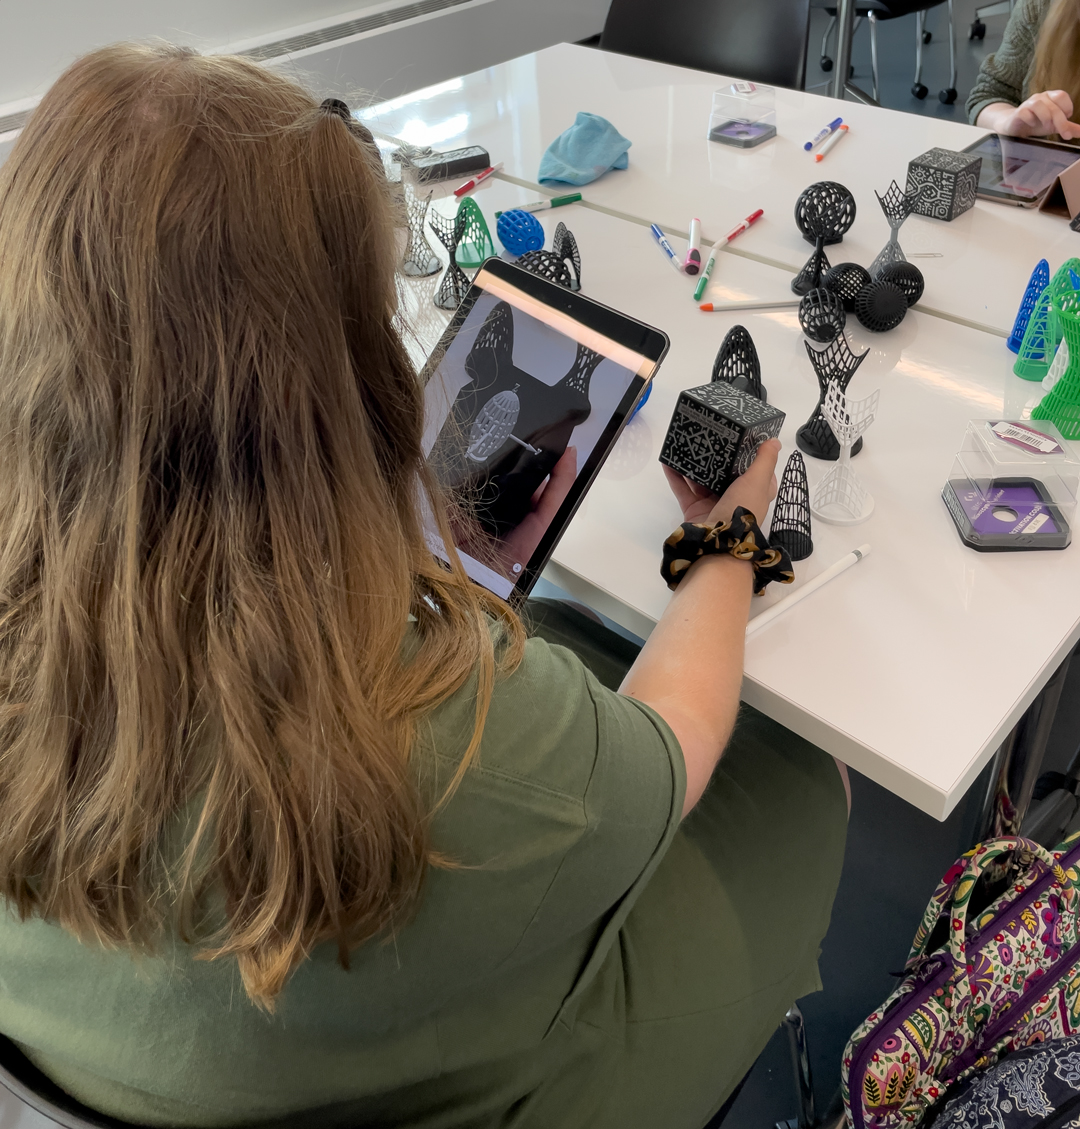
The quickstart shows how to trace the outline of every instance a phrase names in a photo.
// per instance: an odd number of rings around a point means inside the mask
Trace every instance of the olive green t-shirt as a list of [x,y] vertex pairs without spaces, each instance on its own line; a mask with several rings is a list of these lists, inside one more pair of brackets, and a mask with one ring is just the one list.
[[[322,946],[295,972],[270,1016],[249,1003],[232,960],[196,961],[190,947],[170,942],[154,957],[85,947],[53,924],[0,913],[0,1030],[20,1043],[34,1061],[73,1096],[105,1113],[152,1125],[225,1126],[265,1121],[294,1111],[343,1104],[348,1125],[414,1127],[503,1125],[577,1053],[573,1045],[590,1031],[589,1007],[610,1009],[588,992],[606,962],[618,959],[619,928],[676,833],[686,788],[680,746],[662,719],[647,707],[603,688],[572,653],[533,638],[517,672],[496,684],[478,758],[433,824],[433,847],[458,864],[450,869],[429,868],[419,910],[393,938],[362,945],[344,972],[332,946]],[[473,730],[474,684],[469,684],[431,715],[418,734],[415,762],[427,777],[452,775]],[[328,1111],[316,1124],[336,1123]]]

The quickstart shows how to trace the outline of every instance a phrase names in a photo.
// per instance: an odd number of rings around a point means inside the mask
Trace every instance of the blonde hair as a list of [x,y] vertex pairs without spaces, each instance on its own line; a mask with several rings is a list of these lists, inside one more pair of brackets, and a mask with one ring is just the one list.
[[[0,887],[21,914],[48,917],[79,937],[114,946],[150,947],[171,922],[209,958],[235,955],[249,996],[267,1007],[315,943],[333,940],[345,965],[351,948],[401,922],[414,907],[431,854],[427,828],[435,798],[422,794],[410,752],[415,721],[477,675],[476,728],[456,778],[476,751],[499,660],[511,669],[521,655],[522,627],[510,609],[428,552],[421,516],[429,508],[448,540],[445,510],[421,454],[422,394],[396,329],[394,212],[381,164],[371,140],[291,82],[239,57],[201,57],[177,48],[116,45],[78,60],[47,93],[0,171]],[[181,842],[169,848],[169,830],[186,804],[191,816]],[[503,619],[504,659],[496,654],[489,617]]]
[[1036,44],[1030,88],[1030,94],[1060,89],[1069,93],[1074,108],[1073,121],[1080,112],[1080,0],[1053,0],[1041,26]]

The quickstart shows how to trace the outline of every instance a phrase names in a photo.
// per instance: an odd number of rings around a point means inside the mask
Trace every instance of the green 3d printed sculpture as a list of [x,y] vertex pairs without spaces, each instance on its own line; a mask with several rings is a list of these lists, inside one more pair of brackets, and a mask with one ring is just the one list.
[[457,217],[464,220],[463,234],[456,251],[455,258],[458,265],[464,267],[474,267],[495,254],[494,243],[479,206],[472,197],[465,197],[459,204]]
[[1032,419],[1052,421],[1066,439],[1073,440],[1080,439],[1080,292],[1071,289],[1053,299],[1052,314],[1055,323],[1063,334],[1069,349],[1069,363],[1064,373],[1051,390],[1032,412]]
[[1062,332],[1055,313],[1055,304],[1059,298],[1075,292],[1080,274],[1080,259],[1073,258],[1066,261],[1057,271],[1039,297],[1028,321],[1013,372],[1024,380],[1041,381],[1046,377],[1056,351],[1062,339]]

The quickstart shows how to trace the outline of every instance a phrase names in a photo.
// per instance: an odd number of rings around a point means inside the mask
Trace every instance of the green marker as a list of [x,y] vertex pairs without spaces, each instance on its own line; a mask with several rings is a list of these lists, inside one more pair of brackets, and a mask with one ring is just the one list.
[[[562,206],[581,201],[582,193],[573,193],[550,198],[522,205],[518,208],[512,210],[520,210],[532,213]],[[496,218],[502,215],[503,211],[498,211],[494,213]]]
[[717,254],[725,245],[744,231],[763,215],[763,209],[758,209],[744,220],[739,223],[725,236],[716,242],[710,251],[709,257],[694,293],[694,301],[699,303],[709,282]]

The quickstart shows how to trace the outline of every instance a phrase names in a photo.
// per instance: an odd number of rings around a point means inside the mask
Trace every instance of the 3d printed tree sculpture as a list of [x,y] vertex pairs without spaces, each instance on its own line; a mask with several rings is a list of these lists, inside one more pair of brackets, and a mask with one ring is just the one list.
[[[796,434],[797,445],[805,453],[824,460],[838,460],[840,449],[836,437],[822,413],[823,404],[830,385],[835,383],[841,391],[845,392],[855,372],[870,350],[855,355],[843,333],[822,349],[816,349],[807,341],[803,342],[818,380],[820,392],[819,400],[812,415]],[[862,439],[856,439],[851,454],[857,454],[861,448]]]
[[800,561],[808,557],[813,551],[810,502],[805,464],[801,453],[796,451],[791,454],[786,464],[776,497],[768,537],[771,546],[785,548],[793,561]]
[[554,234],[551,251],[539,250],[529,251],[518,260],[518,265],[573,291],[579,291],[581,287],[581,264],[580,255],[573,233],[560,221]]
[[460,201],[458,208],[458,217],[464,217],[464,228],[455,253],[455,260],[460,267],[475,267],[496,253],[491,235],[479,206],[473,198],[467,196]]
[[884,197],[874,191],[890,228],[890,236],[889,240],[870,266],[869,272],[873,278],[877,278],[882,268],[891,263],[907,261],[898,242],[898,232],[904,221],[908,218],[922,189],[917,189],[910,193],[904,193],[894,179]]
[[1080,439],[1080,292],[1072,290],[1055,298],[1053,309],[1056,321],[1068,346],[1068,365],[1059,380],[1032,412],[1031,418],[1035,420],[1048,420],[1054,423],[1066,439],[1073,440]]
[[408,241],[402,263],[403,273],[411,277],[426,277],[436,274],[441,268],[440,260],[427,241],[425,230],[425,224],[431,200],[431,191],[424,197],[418,196],[406,179],[402,181],[408,225]]
[[1019,353],[1026,329],[1039,297],[1050,281],[1049,266],[1046,259],[1041,259],[1033,270],[1024,292],[1011,333],[1007,341],[1007,346],[1013,353]]
[[795,221],[805,238],[816,245],[813,254],[792,282],[791,287],[796,294],[804,295],[820,285],[823,274],[831,268],[823,246],[840,242],[855,219],[855,201],[849,190],[834,182],[820,182],[810,186],[800,195],[795,207]]
[[436,236],[445,247],[449,255],[449,260],[438,289],[433,300],[436,307],[446,310],[457,310],[469,286],[469,279],[456,261],[456,253],[458,245],[464,233],[467,217],[459,210],[452,220],[434,211],[429,212],[428,221],[429,225]]
[[1074,258],[1066,261],[1054,274],[1049,283],[1040,294],[1028,321],[1013,370],[1015,375],[1027,380],[1040,381],[1047,377],[1051,363],[1062,340],[1062,333],[1054,311],[1056,299],[1080,289],[1080,260]]
[[753,341],[748,331],[742,325],[736,325],[727,333],[715,358],[711,378],[713,382],[724,381],[737,390],[754,396],[763,402],[767,402],[767,393],[761,382],[760,361]]
[[798,314],[800,325],[805,335],[816,342],[824,343],[832,340],[842,333],[846,323],[846,315],[841,298],[831,290],[821,286],[810,291],[805,295],[799,305]]
[[853,313],[855,309],[855,299],[860,290],[872,281],[869,272],[858,263],[843,263],[832,267],[822,276],[821,285],[835,294],[841,299],[845,312]]
[[873,512],[874,502],[851,465],[853,447],[874,420],[880,393],[876,390],[871,396],[859,401],[849,401],[836,383],[829,385],[822,411],[839,444],[840,451],[837,463],[828,470],[815,491],[811,504],[811,510],[814,516],[831,524],[854,525],[866,520]]

